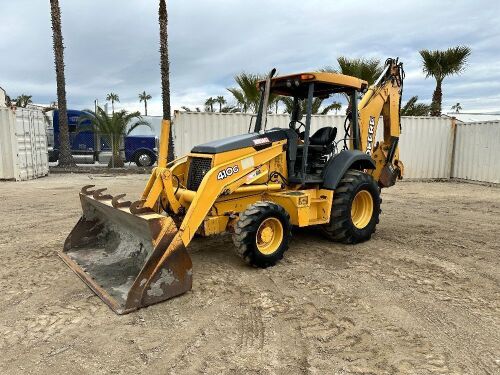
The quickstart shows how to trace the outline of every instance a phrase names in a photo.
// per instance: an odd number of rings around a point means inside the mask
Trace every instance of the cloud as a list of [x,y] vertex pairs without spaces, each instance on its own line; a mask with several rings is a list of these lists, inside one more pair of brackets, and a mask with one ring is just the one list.
[[[430,101],[435,82],[423,74],[418,50],[444,48],[460,44],[470,45],[473,51],[468,68],[461,76],[448,78],[444,84],[444,109],[459,101],[465,110],[499,110],[500,70],[495,63],[499,58],[500,26],[491,12],[498,7],[497,1],[444,1],[394,2],[310,1],[215,0],[199,2],[168,1],[172,96],[173,108],[201,106],[208,96],[229,95],[225,88],[234,85],[233,76],[242,71],[261,73],[276,67],[281,74],[319,68],[334,64],[337,56],[374,57],[383,60],[387,57],[398,56],[404,61],[406,70],[405,99],[416,94],[422,101]],[[150,113],[161,114],[157,10],[157,1],[81,0],[61,1],[68,100],[70,108],[91,108],[96,97],[102,102],[109,91],[119,93],[123,107],[141,110],[137,95],[144,90],[154,96],[149,105]],[[0,84],[13,96],[23,93],[33,94],[35,102],[48,103],[55,100],[56,91],[48,1],[2,0],[0,19],[0,52]]]

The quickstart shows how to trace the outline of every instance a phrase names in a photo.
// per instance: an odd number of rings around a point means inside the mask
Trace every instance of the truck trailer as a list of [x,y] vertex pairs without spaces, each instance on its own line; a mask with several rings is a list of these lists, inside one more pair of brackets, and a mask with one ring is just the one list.
[[[88,121],[79,123],[80,116],[85,112],[78,110],[74,110],[68,109],[68,123],[71,152],[76,162],[80,164],[93,164],[96,162],[107,163],[111,157],[111,146],[108,138],[104,135],[97,134],[93,131],[81,131],[82,126],[87,128],[90,124]],[[124,135],[122,145],[122,155],[126,162],[133,162],[138,166],[144,167],[153,165],[157,159],[157,137],[150,135]],[[48,149],[50,162],[57,162],[59,158],[59,110],[53,110],[51,118],[51,124],[48,128]]]

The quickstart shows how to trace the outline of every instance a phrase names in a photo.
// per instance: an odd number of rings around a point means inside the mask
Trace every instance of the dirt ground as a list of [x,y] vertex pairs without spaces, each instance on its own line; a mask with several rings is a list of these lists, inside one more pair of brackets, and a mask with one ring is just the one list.
[[19,183],[0,181],[0,374],[193,374],[198,373],[221,374],[500,374],[500,261],[500,188],[453,182],[403,182],[383,192],[383,211],[377,231],[371,241],[353,247],[331,243],[312,230],[295,231],[293,244],[280,265],[264,270],[246,267],[233,251],[230,236],[196,240],[189,249],[194,265],[194,290],[175,299],[123,316],[117,316],[57,257],[66,236],[81,214],[77,193],[81,186],[90,183],[108,187],[112,193],[125,192],[139,194],[146,180],[146,175],[56,175],[39,180]]

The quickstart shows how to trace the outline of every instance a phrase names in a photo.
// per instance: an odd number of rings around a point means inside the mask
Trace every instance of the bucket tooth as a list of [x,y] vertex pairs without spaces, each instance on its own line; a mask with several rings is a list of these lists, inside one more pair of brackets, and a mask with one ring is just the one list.
[[121,194],[114,196],[112,199],[112,206],[115,208],[126,208],[131,206],[131,201],[126,201],[120,202],[119,200],[127,195],[125,194]]
[[109,194],[104,194],[104,195],[101,193],[107,190],[107,188],[100,188],[102,189],[98,189],[93,192],[93,198],[97,200],[109,200],[113,198],[113,196]]
[[146,201],[141,199],[132,203],[129,208],[131,213],[135,215],[141,214],[150,213],[154,212],[151,208],[142,206],[145,202]]
[[92,195],[94,192],[94,190],[88,190],[94,187],[96,186],[94,185],[86,185],[82,187],[81,192],[82,194],[87,195]]

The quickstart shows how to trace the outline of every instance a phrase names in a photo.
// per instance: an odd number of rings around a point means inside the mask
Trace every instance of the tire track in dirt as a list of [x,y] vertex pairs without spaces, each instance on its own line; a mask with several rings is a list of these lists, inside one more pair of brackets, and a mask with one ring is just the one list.
[[[91,180],[85,176],[58,176],[24,184],[2,184],[10,200],[0,200],[0,226],[7,229],[0,234],[0,248],[3,266],[0,271],[0,366],[5,374],[75,373],[90,374],[166,373],[175,374],[299,374],[303,373],[354,374],[493,374],[498,372],[500,355],[498,254],[496,224],[500,211],[500,190],[473,185],[434,183],[403,183],[385,192],[381,222],[371,241],[354,246],[334,244],[323,239],[313,230],[295,230],[292,244],[283,261],[275,267],[262,270],[247,267],[233,254],[230,236],[196,240],[189,249],[194,265],[194,289],[182,296],[122,317],[115,316],[57,257],[65,237],[80,214],[77,192],[80,186],[92,182],[108,187],[112,194],[124,191],[140,193],[146,176],[124,176]],[[41,213],[36,215],[25,209],[25,202],[36,199]],[[20,224],[31,230],[20,233]]]

